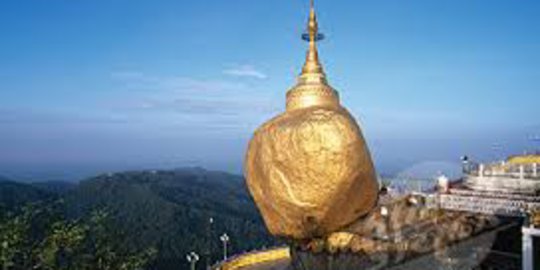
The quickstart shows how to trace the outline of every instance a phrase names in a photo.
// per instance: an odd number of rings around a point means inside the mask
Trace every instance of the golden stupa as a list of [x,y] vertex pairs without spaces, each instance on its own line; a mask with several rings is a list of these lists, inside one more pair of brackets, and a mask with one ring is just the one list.
[[309,48],[304,66],[296,84],[287,94],[286,111],[266,123],[256,131],[249,145],[245,162],[245,174],[248,187],[263,217],[267,227],[273,235],[296,239],[306,239],[325,235],[337,231],[368,213],[376,204],[378,193],[378,186],[372,160],[359,126],[347,110],[340,105],[338,93],[329,85],[318,56],[317,43],[323,37],[318,31],[316,15],[312,0],[308,25],[308,33],[303,36],[309,43]]

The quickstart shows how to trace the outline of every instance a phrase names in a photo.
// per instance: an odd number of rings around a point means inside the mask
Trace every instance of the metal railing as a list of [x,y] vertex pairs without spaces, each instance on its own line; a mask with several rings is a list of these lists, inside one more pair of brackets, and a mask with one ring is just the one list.
[[540,180],[540,164],[535,163],[529,164],[510,164],[505,162],[497,163],[485,164],[469,162],[470,163],[464,164],[463,171],[466,175],[474,176],[479,177],[503,177],[519,179],[535,179]]
[[497,215],[519,217],[525,216],[528,209],[540,209],[540,203],[538,202],[507,198],[500,198],[473,196],[466,196],[454,194],[441,194],[436,197],[436,203],[431,205],[443,209],[469,212],[493,215]]
[[505,199],[522,201],[531,202],[536,202],[540,203],[540,196],[534,196],[523,194],[516,194],[500,192],[492,192],[486,193],[485,191],[481,191],[462,189],[449,189],[448,193],[451,194],[464,196],[483,197],[488,197]]

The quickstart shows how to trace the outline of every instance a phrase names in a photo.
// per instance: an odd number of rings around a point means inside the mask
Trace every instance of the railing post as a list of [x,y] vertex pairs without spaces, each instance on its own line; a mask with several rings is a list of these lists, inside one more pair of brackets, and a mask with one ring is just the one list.
[[537,163],[533,163],[533,177],[536,177],[534,178],[538,177],[538,165]]
[[481,179],[484,175],[484,164],[480,164],[479,167],[479,177],[481,177]]
[[442,175],[438,177],[437,182],[438,188],[441,193],[447,193],[449,188],[449,180],[446,176]]
[[533,270],[533,240],[531,235],[529,232],[529,228],[523,227],[522,228],[522,269],[525,270]]
[[524,179],[524,167],[525,166],[521,165],[519,167],[519,177],[520,179]]

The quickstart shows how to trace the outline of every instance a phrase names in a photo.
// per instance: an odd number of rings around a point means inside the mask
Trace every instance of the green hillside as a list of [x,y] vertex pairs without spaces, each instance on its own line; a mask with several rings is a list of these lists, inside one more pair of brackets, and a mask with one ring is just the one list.
[[[103,175],[82,181],[77,186],[67,188],[53,184],[26,185],[9,182],[20,188],[24,187],[35,192],[38,200],[41,194],[52,194],[55,190],[59,190],[55,196],[62,198],[67,216],[74,219],[86,217],[94,210],[104,210],[109,213],[111,226],[120,234],[117,238],[120,243],[115,243],[125,252],[138,252],[149,247],[155,247],[158,251],[157,257],[152,265],[152,269],[187,269],[188,265],[184,258],[188,252],[195,251],[201,255],[200,270],[207,262],[213,264],[222,257],[222,243],[218,240],[221,234],[226,233],[231,237],[230,248],[231,254],[243,251],[274,245],[274,240],[268,235],[260,217],[247,191],[242,177],[221,172],[208,171],[197,168],[189,168],[169,171],[150,171],[128,172]],[[22,198],[17,195],[8,200],[10,205],[23,203],[13,202],[13,198]],[[10,192],[5,186],[0,189]],[[0,196],[0,201],[6,200]]]

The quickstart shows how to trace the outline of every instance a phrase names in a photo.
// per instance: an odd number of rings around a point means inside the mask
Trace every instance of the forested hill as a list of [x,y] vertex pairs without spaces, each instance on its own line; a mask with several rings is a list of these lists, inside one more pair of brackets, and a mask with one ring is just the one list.
[[71,191],[77,187],[77,184],[72,182],[60,181],[48,181],[44,182],[37,182],[31,183],[31,185],[39,189],[43,190],[47,192],[53,193],[58,195],[62,195],[70,191]]
[[47,200],[57,196],[56,194],[47,191],[33,186],[32,185],[15,182],[3,177],[0,177],[0,206],[5,209],[12,210],[18,207],[26,204],[31,202]]
[[[76,218],[82,217],[97,209],[103,209],[108,213],[115,228],[124,235],[118,246],[135,251],[154,246],[158,251],[157,257],[153,265],[156,269],[186,269],[187,265],[185,258],[186,253],[194,251],[202,255],[201,267],[205,264],[208,257],[212,263],[221,258],[221,243],[218,236],[226,232],[231,238],[231,253],[274,245],[274,240],[268,235],[260,217],[247,191],[242,177],[222,172],[207,171],[199,168],[184,169],[161,171],[143,171],[106,174],[82,181],[76,187],[60,188],[56,195],[63,199],[68,217]],[[48,195],[55,189],[45,184],[28,187]],[[0,202],[5,198],[1,196]]]
[[[231,244],[234,251],[248,250],[266,245],[271,243],[256,209],[245,188],[243,179],[238,176],[220,172],[214,172],[197,169],[183,169],[171,171],[152,171],[119,173],[110,175],[104,175],[81,182],[78,188],[66,196],[66,204],[75,215],[86,213],[93,208],[102,208],[113,213],[118,226],[130,236],[128,246],[156,246],[159,251],[159,269],[173,269],[179,265],[185,265],[185,254],[192,250],[202,254],[210,249],[213,261],[219,257],[219,234],[228,233],[233,240]],[[211,217],[214,222],[210,224]]]

